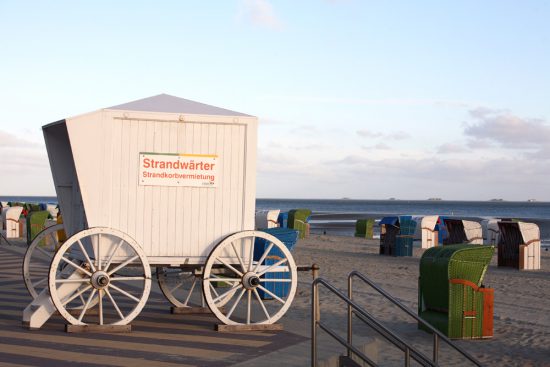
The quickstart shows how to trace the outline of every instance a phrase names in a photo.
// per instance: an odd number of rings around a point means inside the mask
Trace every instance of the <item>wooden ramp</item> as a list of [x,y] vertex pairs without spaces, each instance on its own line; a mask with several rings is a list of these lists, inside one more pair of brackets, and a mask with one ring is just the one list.
[[55,316],[39,331],[28,331],[21,326],[22,312],[31,299],[24,285],[21,273],[23,254],[21,248],[16,248],[1,244],[0,249],[0,366],[93,366],[230,366],[306,341],[304,337],[286,331],[272,332],[256,332],[220,333],[214,331],[214,327],[218,322],[216,318],[207,314],[189,315],[171,315],[169,302],[163,298],[155,284],[147,305],[140,315],[132,323],[132,332],[125,334],[69,334],[64,331],[65,323],[61,317]]

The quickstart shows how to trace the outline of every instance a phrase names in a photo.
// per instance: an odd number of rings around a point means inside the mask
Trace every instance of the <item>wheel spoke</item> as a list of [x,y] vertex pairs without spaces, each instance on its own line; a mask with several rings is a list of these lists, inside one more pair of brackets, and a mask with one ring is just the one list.
[[241,257],[237,251],[235,247],[234,242],[231,242],[231,245],[238,260],[241,267],[243,273],[245,273],[246,272],[244,263]]
[[85,303],[84,299],[82,295],[83,294],[79,295],[79,298],[83,305],[85,304]]
[[[103,310],[102,291],[100,288],[98,291],[98,297],[99,319],[99,325],[103,325]],[[98,243],[98,247],[99,249],[99,245]],[[98,252],[99,254],[99,251]]]
[[108,271],[110,265],[115,254],[118,250],[124,241],[122,238],[111,253],[104,268],[104,271]]
[[82,310],[79,316],[78,321],[81,322],[95,294],[97,290],[94,288],[91,293]]
[[135,260],[139,258],[139,255],[135,255],[135,256],[127,260],[109,272],[108,273],[109,277],[110,276],[114,273],[127,265]]
[[35,249],[46,256],[50,259],[52,258],[54,253],[50,253],[46,251],[39,246],[36,246]]
[[258,278],[267,272],[268,272],[272,269],[273,269],[279,266],[288,261],[288,260],[289,259],[285,258],[283,259],[282,259],[276,263],[272,265],[258,273],[257,274]]
[[246,291],[246,290],[244,287],[241,292],[237,298],[233,305],[226,316],[229,319],[234,311],[236,307],[240,301]]
[[93,272],[97,271],[96,270],[96,269],[88,254],[80,240],[80,239],[76,242],[78,243],[81,250],[85,257]]
[[247,325],[250,324],[251,316],[251,297],[252,293],[250,289],[248,289],[247,292]]
[[120,293],[133,300],[139,303],[141,301],[138,298],[125,291],[111,283],[110,282],[109,286],[116,290]]
[[209,284],[211,290],[213,291],[216,296],[217,297],[221,296],[220,295],[212,283],[208,283],[208,286]]
[[263,311],[266,316],[266,317],[268,321],[271,317],[268,312],[256,288],[253,289],[254,293]]
[[62,305],[64,306],[91,288],[93,287],[90,285],[87,286],[74,294],[69,298],[66,300],[62,301]]
[[212,291],[216,296],[217,298],[219,295],[219,294],[211,282],[210,284],[209,282],[209,286]]
[[90,282],[90,279],[86,278],[80,278],[78,279],[56,279],[55,282],[56,284],[61,283],[83,283]]
[[285,301],[270,291],[264,287],[260,285],[257,287],[259,288],[272,297],[278,301],[284,304],[285,302]]
[[47,281],[49,279],[46,277],[41,280],[37,282],[32,284],[33,288],[37,288],[40,285]]
[[185,283],[181,282],[179,283],[171,289],[170,288],[170,293],[174,293],[174,291],[175,291],[183,286],[183,284]]
[[88,276],[91,277],[92,275],[90,272],[78,265],[69,259],[63,256],[62,255],[61,259],[71,266],[77,270],[82,272]]
[[124,319],[124,315],[123,315],[114,299],[106,287],[104,290],[118,314],[121,319]]
[[213,274],[210,275],[215,277],[214,278],[210,278],[204,279],[205,281],[212,282],[239,282],[243,279],[239,278],[226,278],[214,276]]
[[249,262],[248,271],[251,271],[252,270],[253,260],[254,250],[255,236],[252,236],[250,248],[250,251],[249,255],[250,257]]
[[215,259],[224,265],[235,273],[239,276],[243,277],[243,273],[240,272],[235,268],[231,265],[226,262],[220,258],[217,258]]
[[110,277],[110,282],[115,281],[130,281],[141,280],[145,280],[145,276],[136,276],[132,277]]
[[52,242],[54,245],[54,251],[57,250],[58,244],[59,246],[58,240],[55,236],[54,233],[56,232],[54,231],[50,232],[49,234],[52,240]]
[[257,270],[260,265],[265,259],[268,255],[275,243],[271,242],[267,249],[264,252],[258,262],[254,270],[254,272],[257,272]]
[[235,285],[227,291],[220,295],[219,295],[214,299],[213,300],[214,303],[218,303],[219,301],[223,299],[227,296],[229,297],[229,293],[233,293],[231,296],[232,299],[233,295],[237,289],[238,289],[243,285],[239,284],[237,284]]
[[194,277],[192,284],[192,285],[184,302],[184,305],[186,308],[189,301],[194,289],[197,282],[197,277]]
[[260,282],[288,282],[288,283],[292,282],[292,280],[287,278],[281,279],[276,279],[260,278]]
[[[100,270],[101,270],[101,258],[100,247],[101,237],[101,233],[98,233],[97,236],[97,256],[96,260],[97,264],[97,269]],[[102,322],[102,315],[100,310],[100,318]],[[100,296],[101,294],[101,289],[99,292]],[[101,297],[100,298],[101,300]]]

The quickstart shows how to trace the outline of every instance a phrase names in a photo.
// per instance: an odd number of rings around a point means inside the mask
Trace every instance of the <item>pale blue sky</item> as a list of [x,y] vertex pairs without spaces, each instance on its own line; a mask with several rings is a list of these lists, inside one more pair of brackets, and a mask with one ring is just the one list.
[[0,1],[0,152],[4,166],[0,184],[0,195],[45,195],[54,193],[40,128],[43,124],[66,117],[162,93],[166,93],[259,116],[261,123],[259,134],[258,197],[355,198],[429,198],[484,200],[493,198],[550,200],[550,68],[550,1],[336,1],[270,1],[266,0],[186,1]]

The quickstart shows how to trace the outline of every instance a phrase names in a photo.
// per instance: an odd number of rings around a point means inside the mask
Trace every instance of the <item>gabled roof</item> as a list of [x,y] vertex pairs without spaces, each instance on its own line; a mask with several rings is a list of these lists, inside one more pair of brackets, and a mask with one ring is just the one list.
[[188,114],[209,115],[238,116],[251,116],[246,114],[225,109],[197,102],[169,95],[165,94],[161,94],[154,96],[130,102],[110,107],[106,109],[115,110],[138,111],[153,112],[182,113]]

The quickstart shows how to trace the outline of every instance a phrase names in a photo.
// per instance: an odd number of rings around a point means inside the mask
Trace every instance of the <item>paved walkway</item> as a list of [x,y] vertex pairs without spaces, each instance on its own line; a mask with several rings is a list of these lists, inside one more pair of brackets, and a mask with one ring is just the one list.
[[24,285],[21,275],[23,248],[6,245],[3,241],[0,247],[0,366],[72,366],[76,364],[84,366],[238,366],[308,366],[309,360],[308,319],[299,325],[285,325],[285,332],[271,332],[219,333],[213,330],[218,319],[209,315],[173,315],[169,313],[170,306],[155,285],[146,306],[142,312],[132,323],[133,332],[125,334],[68,334],[64,332],[65,321],[60,316],[53,316],[40,331],[28,331],[21,326],[22,311],[31,300]]

